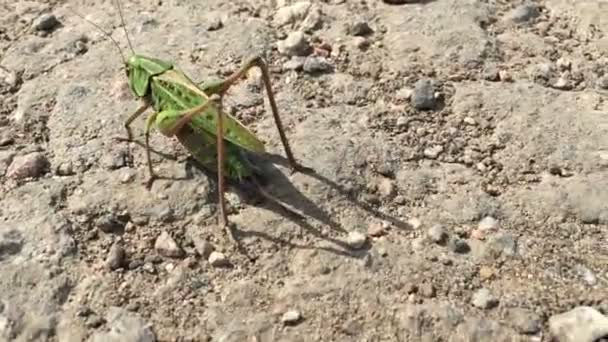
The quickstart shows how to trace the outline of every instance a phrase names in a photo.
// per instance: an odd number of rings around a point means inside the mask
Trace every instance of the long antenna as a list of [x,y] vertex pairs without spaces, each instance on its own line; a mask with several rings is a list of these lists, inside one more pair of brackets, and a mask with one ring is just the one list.
[[84,17],[84,16],[69,8],[67,8],[68,10],[85,21],[92,25],[96,28],[108,38],[111,40],[118,50],[120,54],[123,61],[123,64],[126,64],[126,61],[125,56],[117,41],[106,31],[97,24],[90,20]]
[[116,0],[115,3],[117,7],[121,21],[126,37],[129,47],[133,55],[134,54],[135,54],[129,35],[127,30],[122,11],[119,0]]

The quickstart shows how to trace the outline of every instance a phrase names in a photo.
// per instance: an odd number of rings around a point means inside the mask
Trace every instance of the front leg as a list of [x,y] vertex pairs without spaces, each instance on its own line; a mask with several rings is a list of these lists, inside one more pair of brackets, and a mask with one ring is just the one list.
[[114,140],[121,141],[132,142],[133,140],[133,135],[130,126],[133,121],[147,110],[150,106],[150,105],[147,100],[142,100],[140,107],[132,114],[128,117],[128,118],[124,123],[125,130],[127,131],[127,138],[119,136],[114,137]]

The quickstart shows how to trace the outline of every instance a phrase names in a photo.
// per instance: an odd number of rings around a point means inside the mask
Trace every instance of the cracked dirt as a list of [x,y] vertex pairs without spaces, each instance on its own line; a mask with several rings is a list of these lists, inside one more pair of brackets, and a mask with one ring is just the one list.
[[[165,177],[146,190],[145,150],[138,144],[112,140],[125,133],[123,122],[139,105],[129,91],[119,51],[103,33],[69,10],[75,10],[111,34],[126,55],[130,53],[118,12],[111,1],[5,1],[0,4],[0,327],[0,339],[8,341],[547,341],[597,341],[608,334],[608,270],[608,106],[604,100],[608,89],[608,5],[602,0],[490,1],[479,0],[395,1],[260,1],[121,1],[126,26],[135,52],[172,61],[195,80],[227,76],[252,55],[261,54],[269,64],[276,99],[296,159],[315,172],[290,174],[258,72],[232,87],[225,102],[228,109],[266,142],[270,154],[259,161],[268,174],[265,190],[299,215],[233,186],[228,197],[237,245],[216,224],[216,181],[195,166],[179,143],[154,131],[152,138],[154,168]],[[145,119],[135,120],[133,130],[141,142]]]

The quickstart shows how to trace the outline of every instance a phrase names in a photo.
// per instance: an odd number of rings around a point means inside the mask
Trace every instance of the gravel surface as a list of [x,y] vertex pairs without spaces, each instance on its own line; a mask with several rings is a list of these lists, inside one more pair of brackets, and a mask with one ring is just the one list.
[[[131,52],[113,2],[36,0],[3,2],[0,7],[0,341],[539,341],[594,342],[608,336],[608,119],[608,6],[601,0],[492,1],[472,0],[261,1],[247,0],[121,1],[127,30],[135,52],[172,61],[196,81],[227,76],[251,56],[259,53],[269,64],[275,97],[296,159],[315,172],[290,174],[259,74],[254,71],[230,90],[224,105],[264,141],[270,154],[259,161],[268,176],[265,190],[287,207],[282,207],[235,185],[227,196],[236,242],[216,224],[216,180],[197,169],[179,143],[154,131],[151,137],[154,167],[162,177],[147,191],[145,150],[136,143],[117,142],[112,137],[125,135],[124,121],[139,106],[128,89],[120,52],[108,36],[69,10],[79,12],[108,32],[127,56]],[[132,123],[136,139],[141,142],[146,119],[142,117]]]

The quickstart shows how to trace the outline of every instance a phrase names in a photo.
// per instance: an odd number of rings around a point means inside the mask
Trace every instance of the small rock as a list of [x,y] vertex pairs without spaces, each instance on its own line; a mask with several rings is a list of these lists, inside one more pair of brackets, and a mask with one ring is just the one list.
[[74,174],[73,166],[72,162],[68,161],[67,162],[63,162],[57,166],[56,170],[56,174],[60,176],[69,176]]
[[521,23],[537,18],[540,14],[539,8],[535,5],[529,4],[524,4],[518,6],[506,15],[506,19],[513,22],[517,23]]
[[279,9],[276,13],[274,17],[274,21],[275,25],[280,26],[297,23],[296,22],[304,19],[307,15],[310,9],[312,4],[307,1],[301,1],[290,6],[286,6]]
[[482,266],[479,270],[479,275],[482,280],[488,280],[492,278],[496,272],[496,271],[494,268],[486,266]]
[[443,146],[441,145],[436,145],[425,149],[423,153],[424,153],[424,156],[430,159],[436,159],[444,150]]
[[443,244],[447,241],[448,235],[445,229],[442,225],[433,225],[428,231],[428,235],[431,240],[435,243],[439,244]]
[[567,79],[563,77],[561,77],[554,83],[553,87],[557,89],[564,90],[568,90],[572,89],[572,85],[570,81]]
[[518,333],[523,334],[536,334],[541,331],[542,326],[542,322],[539,316],[529,310],[520,308],[514,308],[509,310],[507,316],[509,321],[512,326]]
[[463,122],[471,126],[475,126],[477,123],[474,118],[469,117],[465,117],[463,120]]
[[395,195],[395,188],[394,184],[392,180],[388,178],[383,177],[379,180],[378,185],[378,190],[381,196],[385,198],[389,198]]
[[483,71],[483,77],[485,80],[495,82],[500,80],[499,70],[494,66],[487,66]]
[[412,229],[416,230],[422,227],[422,221],[417,217],[412,217],[408,219],[407,223]]
[[433,109],[438,105],[437,100],[435,96],[435,87],[431,79],[421,79],[415,83],[413,95],[411,100],[414,107],[419,110],[428,110]]
[[6,131],[1,131],[0,134],[0,146],[6,146],[10,145],[14,143],[14,139],[10,132]]
[[125,251],[120,242],[116,242],[111,246],[106,259],[106,263],[107,267],[111,270],[115,270],[121,268],[125,265]]
[[407,87],[399,89],[396,94],[396,98],[400,100],[410,100],[412,97],[414,93],[414,90],[410,88]]
[[303,69],[305,58],[300,56],[293,56],[291,59],[283,64],[283,69],[288,70],[290,70],[299,71]]
[[162,255],[168,257],[176,258],[183,257],[184,253],[175,240],[165,231],[163,231],[156,240],[154,247],[157,252]]
[[291,56],[305,56],[310,53],[311,47],[308,42],[303,32],[299,31],[296,31],[289,34],[286,39],[278,42],[277,47],[280,54]]
[[590,269],[585,266],[581,264],[579,264],[575,266],[575,270],[577,273],[588,286],[592,286],[596,285],[598,281],[596,276]]
[[33,25],[34,29],[38,31],[47,31],[47,32],[51,31],[57,27],[60,23],[57,19],[53,14],[46,13],[35,19]]
[[128,183],[134,180],[136,176],[136,171],[130,168],[126,168],[122,170],[121,171],[120,178],[119,178],[122,183]]
[[496,258],[502,255],[513,257],[517,254],[517,243],[515,238],[511,235],[506,233],[501,234],[495,234],[489,238],[485,247],[485,254],[492,257]]
[[365,37],[357,36],[358,37],[354,37],[352,41],[354,46],[358,48],[359,49],[364,50],[368,48],[371,44],[370,40]]
[[494,217],[490,216],[485,216],[478,224],[478,229],[486,231],[494,231],[496,230],[498,226],[498,222]]
[[378,222],[374,222],[368,226],[368,230],[367,232],[369,236],[374,237],[378,237],[384,235],[385,233],[384,225],[382,223]]
[[513,81],[512,75],[506,70],[500,70],[499,73],[499,77],[501,81],[505,82],[509,82]]
[[105,323],[105,319],[104,318],[93,313],[93,314],[87,317],[85,324],[86,327],[94,329],[99,327]]
[[563,57],[561,57],[556,61],[556,65],[561,71],[569,70],[571,69],[572,63],[571,61]]
[[357,232],[350,232],[348,235],[346,243],[353,249],[358,249],[362,248],[365,244],[367,240],[366,236],[364,234]]
[[229,265],[229,262],[227,258],[223,253],[214,251],[210,253],[208,260],[211,265],[215,267],[224,267]]
[[216,31],[222,28],[223,27],[223,23],[220,17],[218,16],[213,16],[212,18],[208,18],[208,20],[206,24],[207,31]]
[[106,319],[109,331],[102,331],[96,332],[90,337],[89,342],[125,341],[150,342],[155,342],[158,341],[152,329],[151,324],[146,322],[137,315],[124,309],[116,307],[109,307]]
[[494,297],[488,289],[482,288],[475,292],[472,297],[472,304],[476,307],[482,309],[490,309],[494,307],[498,304],[498,300]]
[[151,263],[144,263],[142,267],[143,270],[150,274],[156,274],[156,270],[155,266]]
[[100,230],[105,233],[112,234],[110,233],[119,234],[123,232],[126,224],[126,222],[122,220],[112,213],[101,216],[97,219],[96,223],[96,227]]
[[470,251],[470,247],[466,241],[461,239],[452,239],[449,244],[450,249],[454,252],[460,254],[465,254],[469,252]]
[[286,325],[291,325],[296,324],[300,321],[302,317],[300,312],[296,310],[289,310],[283,314],[281,318],[281,322]]
[[0,149],[0,176],[4,176],[6,172],[14,157],[14,153],[11,151],[1,151]]
[[318,29],[322,27],[323,21],[322,16],[322,12],[318,6],[312,6],[308,12],[308,14],[303,21],[300,26],[301,29],[307,32],[310,32]]
[[195,237],[193,236],[192,238],[196,252],[202,257],[206,259],[208,259],[213,251],[215,250],[214,246],[208,241],[200,237]]
[[350,35],[355,36],[365,36],[373,33],[373,31],[367,22],[363,21],[358,21],[348,27],[347,31]]
[[45,173],[49,167],[49,163],[47,159],[43,154],[38,152],[34,152],[23,156],[15,157],[10,165],[7,170],[6,177],[16,179],[21,179],[33,177],[38,177]]
[[608,75],[607,75],[598,79],[597,82],[598,87],[599,87],[602,89],[608,89]]
[[552,335],[560,342],[593,342],[603,337],[608,336],[608,318],[593,308],[588,306],[579,306],[569,311],[549,317],[549,328]]
[[423,296],[428,298],[432,298],[435,297],[436,293],[436,291],[434,285],[431,283],[423,283],[419,288],[418,292]]
[[303,68],[304,72],[311,74],[325,73],[329,73],[333,72],[334,68],[332,64],[324,57],[316,56],[309,56],[304,60]]

